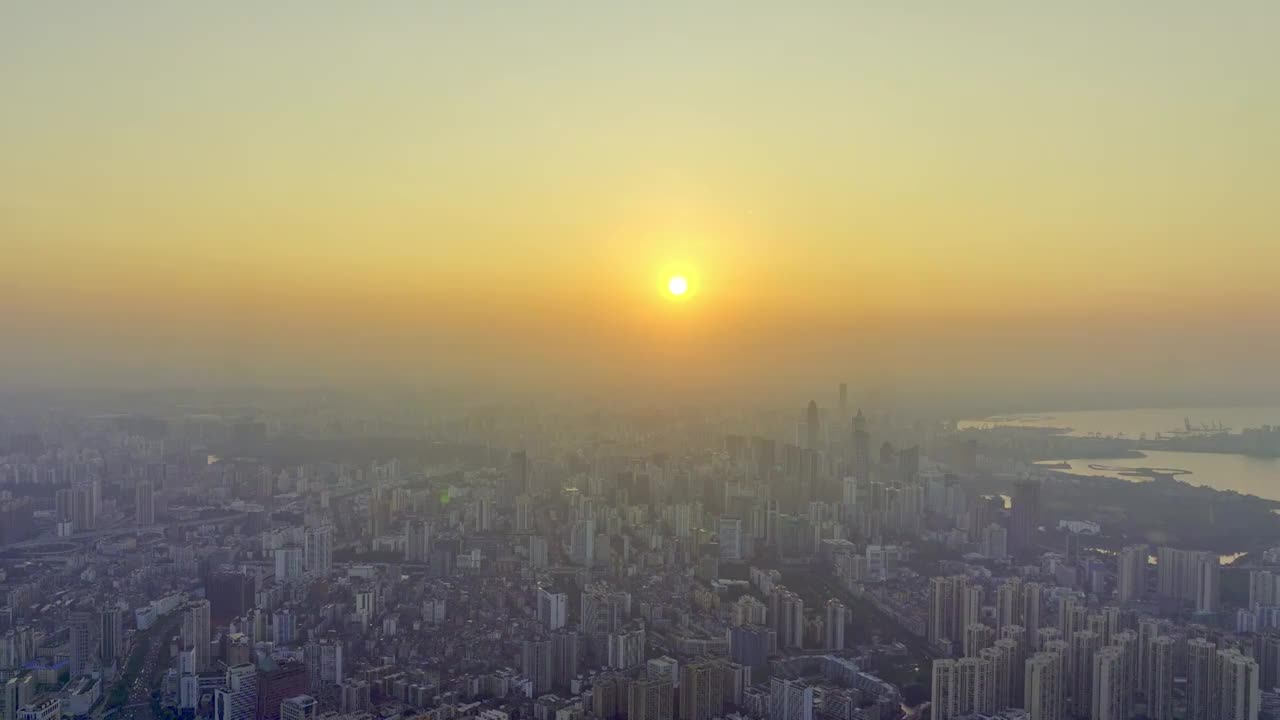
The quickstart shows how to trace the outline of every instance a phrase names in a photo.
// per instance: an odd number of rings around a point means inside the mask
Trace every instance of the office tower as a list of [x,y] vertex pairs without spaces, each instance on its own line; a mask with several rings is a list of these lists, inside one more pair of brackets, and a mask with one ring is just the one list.
[[295,545],[286,545],[275,550],[275,578],[277,582],[284,583],[294,582],[303,579],[303,559],[304,551],[302,547]]
[[819,449],[819,412],[816,401],[811,400],[806,407],[805,418],[805,448],[811,450],[815,450]]
[[155,524],[155,508],[153,487],[150,482],[142,481],[135,488],[135,518],[136,524],[142,527],[147,527]]
[[1219,650],[1218,655],[1218,664],[1219,672],[1214,694],[1218,700],[1217,715],[1218,720],[1257,720],[1260,711],[1261,693],[1259,682],[1259,668],[1254,660],[1241,654],[1239,650],[1233,648],[1229,650]]
[[1221,565],[1218,558],[1210,553],[1204,553],[1196,564],[1196,611],[1202,613],[1210,613],[1217,612],[1219,608],[1220,576]]
[[710,660],[704,660],[685,664],[679,671],[679,720],[710,720],[721,716],[724,708],[724,697],[723,674],[718,664]]
[[738,562],[742,560],[742,521],[736,518],[722,517],[719,522],[718,528],[719,556],[721,561],[728,562]]
[[1280,687],[1280,635],[1268,634],[1262,638],[1261,656],[1259,660],[1260,686],[1266,688]]
[[1122,602],[1134,601],[1142,598],[1145,593],[1146,583],[1146,572],[1149,552],[1146,545],[1136,545],[1123,548],[1118,557],[1117,588],[1117,599]]
[[249,662],[227,668],[224,688],[215,691],[215,720],[254,720],[257,702],[257,668]]
[[549,630],[557,630],[565,626],[567,619],[567,594],[544,587],[538,587],[537,592],[537,609],[539,621]]
[[515,532],[522,533],[532,532],[533,528],[533,508],[531,495],[526,494],[521,494],[516,497],[515,504]]
[[1112,646],[1100,650],[1094,654],[1092,665],[1092,696],[1090,716],[1092,720],[1128,720],[1129,716],[1125,714],[1123,698],[1126,692],[1125,684],[1123,651],[1119,648]]
[[593,520],[587,519],[581,519],[574,522],[571,529],[570,557],[573,563],[580,566],[589,567],[594,563],[594,556],[595,525]]
[[1151,641],[1147,664],[1147,716],[1152,720],[1174,720],[1174,679],[1176,644],[1174,638],[1167,636],[1158,636]]
[[1019,554],[1027,554],[1034,549],[1039,524],[1041,487],[1039,481],[1028,479],[1015,481],[1012,505],[1010,539],[1014,551]]
[[278,707],[278,714],[279,720],[316,720],[318,713],[318,703],[314,698],[308,695],[302,694],[283,700]]
[[789,680],[775,677],[771,679],[769,700],[770,704],[769,720],[813,720],[814,687],[801,680]]
[[430,561],[430,548],[431,525],[426,520],[414,519],[408,521],[405,526],[405,544],[404,559],[406,563],[422,564]]
[[317,527],[307,528],[305,532],[304,559],[305,571],[314,575],[326,576],[331,572],[332,564],[332,526],[325,525]]
[[870,481],[871,456],[869,435],[866,420],[860,408],[852,420],[853,465],[852,469],[854,477],[859,481],[864,483]]
[[93,649],[91,643],[91,627],[93,620],[91,614],[87,612],[73,612],[69,618],[70,640],[70,653],[69,664],[70,674],[73,679],[89,673],[91,669],[91,662]]
[[979,655],[980,651],[992,645],[995,639],[995,632],[993,628],[982,623],[975,622],[967,625],[964,630],[963,647],[963,655],[967,657],[975,657]]
[[962,658],[956,663],[959,687],[960,709],[962,714],[974,713],[988,715],[994,713],[996,701],[995,694],[996,687],[994,675],[995,667],[990,659],[978,656]]
[[530,493],[530,475],[527,451],[518,449],[510,454],[508,474],[508,490],[510,498]]
[[1093,656],[1102,647],[1101,638],[1098,634],[1090,630],[1079,630],[1072,634],[1071,660],[1072,664],[1071,680],[1072,684],[1072,711],[1078,717],[1087,716],[1091,711],[1092,685],[1094,675]]
[[591,688],[591,711],[595,718],[603,720],[618,720],[627,710],[627,690],[628,682],[625,676],[609,673],[596,676]]
[[99,657],[103,665],[110,665],[123,656],[124,646],[123,612],[119,607],[109,607],[99,612]]
[[277,663],[265,654],[260,662],[258,676],[258,696],[255,720],[285,720],[278,715],[284,710],[284,703],[291,699],[304,698],[316,702],[306,694],[309,683],[307,669],[304,663],[298,662]]
[[182,634],[184,649],[194,649],[195,666],[193,672],[198,673],[211,669],[211,654],[210,647],[211,627],[210,604],[208,600],[199,599],[189,602],[184,614]]
[[1062,705],[1063,687],[1062,656],[1056,652],[1037,652],[1025,661],[1025,689],[1023,707],[1026,711],[1028,720],[1061,720],[1064,716]]
[[838,650],[845,649],[845,630],[849,615],[847,607],[834,598],[828,601],[826,605],[826,615],[824,628],[826,636],[825,648]]
[[532,684],[534,695],[541,695],[550,691],[552,687],[552,643],[547,640],[525,640],[522,644],[522,673]]
[[839,401],[838,406],[840,419],[841,418],[847,417],[848,388],[846,383],[843,382],[839,384]]
[[1186,720],[1217,720],[1217,709],[1214,702],[1214,685],[1217,680],[1217,649],[1214,644],[1200,638],[1194,638],[1186,642],[1187,662],[1186,695]]
[[579,673],[579,637],[577,632],[573,631],[562,630],[552,634],[550,638],[551,646],[551,681],[553,688],[566,691],[570,689],[572,680]]

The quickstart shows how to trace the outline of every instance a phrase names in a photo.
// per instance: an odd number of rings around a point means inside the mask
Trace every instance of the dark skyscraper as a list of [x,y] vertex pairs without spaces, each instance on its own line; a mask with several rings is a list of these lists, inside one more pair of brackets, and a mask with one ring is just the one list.
[[526,450],[519,450],[511,453],[510,458],[508,474],[509,491],[512,498],[529,492],[529,469],[528,456]]
[[1031,547],[1039,524],[1040,506],[1040,482],[1033,480],[1025,479],[1015,482],[1012,503],[1012,511],[1010,539],[1015,552],[1025,552]]
[[818,449],[819,426],[819,418],[818,407],[815,401],[811,400],[806,408],[805,437],[805,448],[812,450]]
[[839,388],[839,416],[842,418],[847,416],[848,396],[848,389],[846,383],[840,383]]
[[860,408],[852,420],[853,430],[852,436],[853,454],[853,475],[858,481],[865,482],[870,480],[870,439],[866,424],[866,420]]

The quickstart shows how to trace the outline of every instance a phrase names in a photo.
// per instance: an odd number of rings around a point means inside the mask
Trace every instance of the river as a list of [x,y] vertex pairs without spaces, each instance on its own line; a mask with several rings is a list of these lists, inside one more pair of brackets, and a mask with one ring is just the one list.
[[[1280,406],[1252,406],[1248,407],[1188,408],[1054,412],[994,417],[961,422],[960,427],[977,427],[993,425],[1070,428],[1071,434],[1080,436],[1097,435],[1137,438],[1182,428],[1185,417],[1194,425],[1220,423],[1238,433],[1245,428],[1280,424]],[[1280,458],[1257,458],[1237,454],[1164,451],[1144,451],[1146,458],[1067,460],[1071,472],[1076,474],[1141,479],[1118,474],[1125,469],[1156,468],[1186,471],[1177,478],[1187,483],[1243,493],[1280,501]],[[1104,466],[1112,469],[1094,469],[1091,465]]]

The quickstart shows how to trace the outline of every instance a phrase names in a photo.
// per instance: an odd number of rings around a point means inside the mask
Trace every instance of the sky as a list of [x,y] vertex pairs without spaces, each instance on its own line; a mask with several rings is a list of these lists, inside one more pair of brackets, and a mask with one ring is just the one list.
[[[0,5],[0,282],[4,292],[2,384],[301,382],[378,378],[498,386],[672,388],[855,384],[936,388],[1137,387],[1183,394],[1280,392],[1272,362],[1280,346],[1280,61],[1280,4],[1258,1],[1221,2],[557,2],[42,2],[16,0]],[[693,279],[694,296],[675,303],[660,290],[676,270]]]

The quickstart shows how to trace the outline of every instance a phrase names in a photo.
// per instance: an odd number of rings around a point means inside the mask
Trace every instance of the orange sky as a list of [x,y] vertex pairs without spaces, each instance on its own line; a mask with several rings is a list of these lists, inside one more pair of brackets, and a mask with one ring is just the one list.
[[[1271,46],[1280,22],[1275,3],[1159,3],[1158,12],[1091,1],[1053,9],[1015,4],[979,11],[941,2],[914,7],[822,2],[802,10],[761,3],[551,5],[276,3],[269,8],[139,2],[110,7],[17,2],[0,9],[0,138],[0,273],[8,303],[0,328],[12,349],[0,361],[8,382],[166,378],[182,379],[408,377],[596,378],[602,383],[756,381],[820,385],[819,375],[975,379],[1080,377],[1105,364],[1109,383],[1131,378],[1170,385],[1270,382],[1261,357],[1275,351],[1280,257],[1280,75]],[[658,290],[671,266],[697,276],[698,297],[674,306]]]

